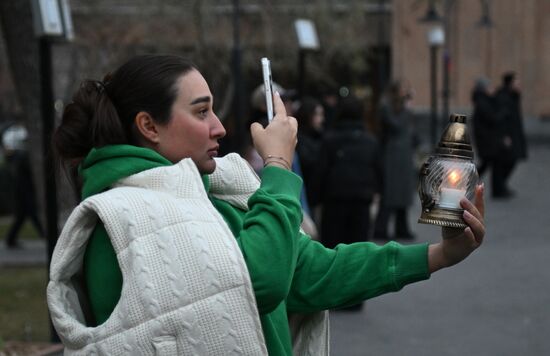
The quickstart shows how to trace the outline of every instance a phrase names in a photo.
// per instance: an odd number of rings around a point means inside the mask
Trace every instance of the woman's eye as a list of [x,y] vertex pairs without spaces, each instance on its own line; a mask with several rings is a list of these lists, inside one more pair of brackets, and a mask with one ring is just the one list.
[[206,117],[208,113],[209,110],[207,109],[203,109],[199,111],[199,115],[202,117]]

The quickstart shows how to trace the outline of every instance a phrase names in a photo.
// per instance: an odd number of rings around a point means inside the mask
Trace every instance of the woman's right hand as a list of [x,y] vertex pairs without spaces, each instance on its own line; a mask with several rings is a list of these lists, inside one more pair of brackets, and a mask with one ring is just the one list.
[[287,116],[286,110],[283,102],[278,93],[273,96],[274,102],[275,116],[270,124],[265,129],[261,124],[256,122],[252,124],[250,128],[254,146],[255,148],[266,164],[272,162],[276,163],[277,159],[272,159],[272,157],[282,158],[291,166],[297,141],[297,132],[298,128],[297,121],[294,117]]
[[465,198],[461,199],[460,204],[464,211],[463,216],[468,227],[464,229],[452,228],[442,228],[442,235],[443,239],[441,243],[434,244],[429,246],[428,258],[430,274],[442,268],[451,266],[463,260],[483,243],[485,232],[485,225],[484,221],[485,207],[483,194],[484,192],[484,184],[476,186],[474,204]]

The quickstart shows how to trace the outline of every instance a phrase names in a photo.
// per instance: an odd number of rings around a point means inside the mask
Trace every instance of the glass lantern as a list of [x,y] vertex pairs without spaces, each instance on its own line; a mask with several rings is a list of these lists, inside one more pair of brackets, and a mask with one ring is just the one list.
[[451,114],[449,123],[444,132],[434,154],[430,156],[421,169],[420,178],[419,193],[422,205],[422,212],[418,223],[430,224],[447,227],[462,228],[467,227],[462,216],[463,210],[460,206],[460,201],[462,197],[473,200],[476,186],[478,182],[478,175],[476,167],[473,161],[474,156],[467,129],[465,115]]

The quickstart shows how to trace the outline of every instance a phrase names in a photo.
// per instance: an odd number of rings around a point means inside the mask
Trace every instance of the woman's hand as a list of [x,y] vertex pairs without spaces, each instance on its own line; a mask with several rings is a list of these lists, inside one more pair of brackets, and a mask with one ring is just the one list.
[[461,206],[464,210],[463,216],[468,227],[464,229],[448,228],[443,227],[442,232],[443,241],[439,243],[430,245],[428,254],[430,274],[442,268],[451,266],[461,261],[481,245],[485,234],[484,215],[484,198],[483,196],[484,188],[483,184],[476,186],[474,204],[464,198],[460,201]]
[[254,146],[266,164],[273,163],[283,166],[290,165],[284,168],[290,169],[292,162],[297,141],[297,134],[298,126],[295,118],[287,116],[286,110],[283,102],[278,93],[274,94],[274,103],[275,115],[272,122],[264,129],[261,124],[256,122],[252,124],[250,128]]

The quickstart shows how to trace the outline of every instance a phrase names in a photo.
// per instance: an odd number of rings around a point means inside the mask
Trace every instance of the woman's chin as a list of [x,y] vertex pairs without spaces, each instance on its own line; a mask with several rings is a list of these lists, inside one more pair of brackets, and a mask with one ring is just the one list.
[[201,162],[201,164],[197,167],[200,173],[203,174],[210,174],[214,172],[216,168],[216,163],[214,159],[212,158],[209,159],[209,160]]

